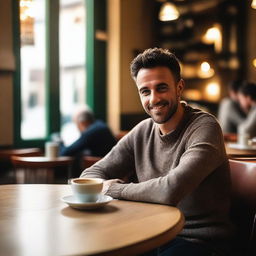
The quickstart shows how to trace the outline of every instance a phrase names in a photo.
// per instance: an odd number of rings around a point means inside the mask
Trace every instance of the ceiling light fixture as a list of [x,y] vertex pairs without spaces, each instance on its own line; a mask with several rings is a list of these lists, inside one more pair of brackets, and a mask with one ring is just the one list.
[[159,16],[159,20],[164,21],[170,21],[178,19],[180,15],[178,10],[176,6],[168,1],[164,3],[163,4],[160,9]]
[[213,76],[215,72],[213,68],[211,68],[210,64],[207,62],[202,62],[200,66],[200,68],[197,73],[199,74],[197,75],[201,78],[209,78]]
[[251,7],[254,9],[256,9],[256,0],[252,0]]
[[221,26],[218,24],[214,24],[214,26],[208,29],[204,35],[202,39],[204,43],[209,44],[214,44],[215,50],[216,52],[220,52],[222,48],[222,39]]

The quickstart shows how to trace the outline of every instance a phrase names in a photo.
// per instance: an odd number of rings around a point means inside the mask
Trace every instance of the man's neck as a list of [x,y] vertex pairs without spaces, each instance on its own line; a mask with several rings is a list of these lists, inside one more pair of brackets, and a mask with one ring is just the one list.
[[184,114],[184,107],[179,101],[178,106],[176,113],[172,116],[172,118],[165,123],[163,124],[158,124],[160,131],[163,135],[165,135],[176,129],[176,128],[180,122],[183,118]]

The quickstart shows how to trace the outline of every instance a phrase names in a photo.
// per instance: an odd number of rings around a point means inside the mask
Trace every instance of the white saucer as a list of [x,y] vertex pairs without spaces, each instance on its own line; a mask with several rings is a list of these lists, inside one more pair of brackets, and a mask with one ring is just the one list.
[[228,147],[232,149],[236,149],[247,150],[256,150],[256,146],[254,145],[255,146],[249,145],[244,145],[236,143],[228,143]]
[[76,200],[76,199],[73,195],[65,196],[61,199],[62,201],[66,203],[71,207],[76,209],[87,210],[95,209],[100,208],[112,201],[113,199],[112,197],[105,195],[101,194],[96,202],[89,202],[83,203]]

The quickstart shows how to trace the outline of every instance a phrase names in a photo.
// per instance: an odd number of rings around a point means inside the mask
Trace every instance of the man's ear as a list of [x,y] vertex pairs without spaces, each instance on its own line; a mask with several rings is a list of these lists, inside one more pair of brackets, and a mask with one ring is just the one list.
[[180,98],[181,97],[183,90],[185,86],[185,83],[183,79],[180,79],[179,83],[178,81],[177,90],[177,94]]

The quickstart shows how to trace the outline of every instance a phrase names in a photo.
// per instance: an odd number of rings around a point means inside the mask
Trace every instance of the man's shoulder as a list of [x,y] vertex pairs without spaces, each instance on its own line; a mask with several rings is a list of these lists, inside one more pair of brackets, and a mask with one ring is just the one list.
[[218,124],[217,118],[212,114],[203,110],[196,108],[192,108],[194,107],[187,106],[187,112],[189,117],[188,118],[191,122],[192,123],[214,123]]
[[130,138],[135,137],[137,138],[140,137],[148,136],[149,132],[150,134],[153,128],[154,130],[154,120],[153,122],[152,118],[147,118],[141,121],[136,125],[132,128],[128,134]]
[[106,123],[104,121],[100,120],[96,120],[94,123],[89,126],[88,130],[96,130],[100,129],[98,130],[104,129],[108,129],[108,127]]
[[147,118],[143,120],[138,123],[132,130],[138,131],[140,130],[144,130],[145,132],[145,129],[152,129],[152,128],[154,124],[154,120],[153,122],[152,118]]
[[[256,105],[252,107],[249,112],[248,115],[255,115],[256,113]],[[256,116],[255,117],[256,119]]]
[[225,106],[227,105],[231,105],[235,102],[230,98],[228,97],[224,97],[220,102],[220,106],[225,105]]
[[107,124],[100,120],[97,120],[92,124],[83,132],[82,131],[82,136],[94,136],[92,135],[97,136],[99,134],[105,133],[110,131],[107,125]]

